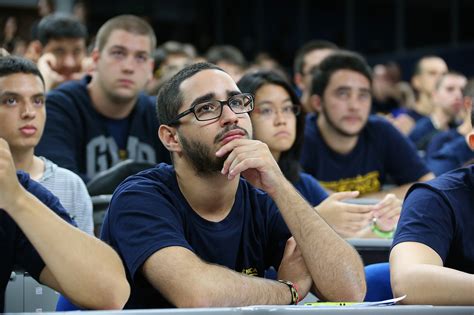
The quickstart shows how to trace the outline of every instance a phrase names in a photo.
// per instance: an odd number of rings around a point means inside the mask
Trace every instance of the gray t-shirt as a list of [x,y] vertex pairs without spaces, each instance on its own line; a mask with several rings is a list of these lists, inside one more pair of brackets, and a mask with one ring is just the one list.
[[77,224],[81,230],[91,235],[94,235],[93,228],[92,202],[85,185],[81,178],[73,172],[58,166],[51,161],[43,157],[40,157],[45,164],[45,170],[43,176],[37,181],[40,183],[58,197],[61,203]]

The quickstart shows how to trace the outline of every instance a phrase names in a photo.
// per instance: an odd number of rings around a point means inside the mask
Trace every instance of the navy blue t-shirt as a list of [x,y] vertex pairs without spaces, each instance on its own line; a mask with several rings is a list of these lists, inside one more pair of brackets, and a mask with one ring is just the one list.
[[295,187],[303,197],[307,200],[309,204],[313,206],[313,207],[318,205],[329,196],[327,193],[321,186],[316,179],[307,173],[301,172],[299,180],[294,184]]
[[164,247],[179,246],[189,249],[202,259],[210,263],[222,265],[236,271],[252,275],[263,277],[265,270],[272,266],[278,268],[283,254],[286,242],[291,235],[277,207],[267,194],[253,187],[245,180],[241,179],[236,193],[234,205],[226,218],[219,222],[211,222],[200,217],[189,205],[179,189],[174,168],[164,163],[128,178],[116,190],[112,198],[101,232],[101,238],[109,244],[118,252],[124,263],[128,279],[131,285],[131,297],[124,308],[154,308],[173,307],[144,277],[141,271],[142,265],[150,256]]
[[429,172],[426,166],[411,143],[385,119],[375,116],[370,116],[366,125],[360,133],[358,141],[353,150],[346,154],[340,154],[332,150],[326,143],[317,127],[315,115],[311,114],[307,116],[301,162],[304,170],[316,178],[322,186],[335,192],[359,190],[362,194],[380,191],[383,185],[387,183],[388,176],[398,185],[414,182]]
[[442,148],[426,157],[426,161],[429,168],[433,173],[437,176],[460,167],[464,166],[464,164],[474,158],[474,153],[468,146],[464,137],[460,136],[449,142],[444,144]]
[[457,130],[457,127],[446,131],[442,131],[434,135],[431,140],[426,149],[424,158],[427,159],[431,156],[437,152],[446,144],[457,138],[464,138],[464,136],[460,134]]
[[[20,267],[27,271],[32,277],[39,281],[39,277],[45,266],[45,264],[37,252],[13,219],[2,209],[0,209],[0,251],[1,255],[0,262],[0,311],[4,310],[4,293],[14,266]],[[57,198],[45,188],[31,179],[26,173],[17,172],[18,179],[22,186],[67,222],[72,223],[71,218],[62,206]]]
[[429,117],[424,117],[418,121],[408,136],[410,140],[414,143],[418,150],[426,150],[433,136],[439,132],[435,127]]
[[[157,163],[161,162],[170,163],[170,155],[157,136],[158,124],[155,107],[156,98],[143,94],[139,94],[135,105],[127,120],[113,125],[111,120],[107,123],[107,118],[102,115],[95,109],[88,91],[88,87],[91,77],[87,76],[79,81],[69,81],[50,91],[47,96],[46,101],[47,118],[44,133],[38,145],[35,149],[35,154],[43,156],[51,160],[60,166],[75,172],[86,182],[99,173],[108,169],[122,160],[129,159],[139,162]],[[122,127],[126,130],[117,130]]]
[[433,249],[442,259],[444,266],[469,273],[474,274],[474,165],[458,169],[425,183],[417,183],[411,187],[404,202],[403,207],[394,238],[392,247],[403,242],[416,242],[424,244]]

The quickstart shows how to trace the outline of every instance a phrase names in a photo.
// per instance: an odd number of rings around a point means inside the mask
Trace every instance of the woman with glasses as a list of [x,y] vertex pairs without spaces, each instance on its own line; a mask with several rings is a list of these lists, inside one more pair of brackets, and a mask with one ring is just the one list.
[[255,98],[255,107],[250,116],[253,126],[254,138],[266,143],[285,176],[311,205],[315,206],[320,215],[343,237],[361,237],[368,236],[367,227],[371,217],[372,205],[360,205],[343,203],[342,200],[357,197],[358,192],[346,192],[336,193],[329,196],[313,177],[303,172],[299,162],[303,138],[305,116],[301,111],[301,105],[298,98],[289,83],[277,73],[269,70],[261,70],[244,75],[238,83],[239,89],[244,93],[252,93]]

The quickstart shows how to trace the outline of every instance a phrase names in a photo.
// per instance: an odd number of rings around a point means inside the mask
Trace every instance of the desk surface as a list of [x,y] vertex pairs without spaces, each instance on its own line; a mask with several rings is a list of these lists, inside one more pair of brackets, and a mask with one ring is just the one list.
[[[452,315],[450,314],[470,315],[474,315],[474,307],[450,306],[439,306],[418,305],[414,306],[392,306],[370,307],[326,307],[290,306],[259,306],[232,308],[211,308],[189,309],[163,309],[141,310],[109,311],[88,311],[87,314],[105,314],[103,313],[118,315],[130,314],[151,315],[155,314],[160,315],[202,315],[206,314],[217,315],[238,315],[243,314],[258,315],[269,314],[274,315],[297,314],[366,314],[406,315],[425,314]],[[51,314],[60,314],[58,313],[48,313]]]

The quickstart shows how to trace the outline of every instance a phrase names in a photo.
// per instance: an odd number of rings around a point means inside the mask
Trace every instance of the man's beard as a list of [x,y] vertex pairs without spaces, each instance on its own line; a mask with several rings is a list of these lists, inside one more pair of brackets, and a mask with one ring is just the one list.
[[[184,156],[191,164],[199,176],[204,176],[213,175],[220,172],[222,169],[225,161],[231,152],[221,157],[217,157],[213,151],[212,153],[212,147],[206,145],[199,141],[192,140],[188,140],[180,135],[178,131],[178,133],[182,146]],[[215,144],[219,143],[223,135],[228,132],[235,129],[243,130],[249,139],[249,133],[243,128],[234,125],[225,128],[215,137],[214,142]]]
[[324,116],[329,126],[334,130],[341,136],[349,138],[352,138],[359,135],[360,132],[364,127],[367,122],[367,120],[364,124],[360,130],[353,132],[348,132],[339,127],[332,119],[326,109],[325,105],[322,105],[322,113]]

